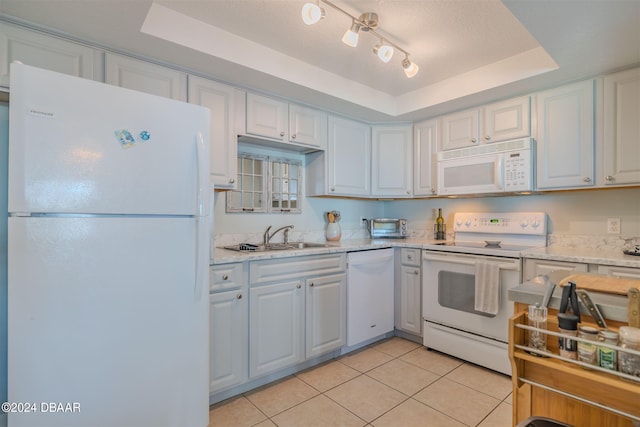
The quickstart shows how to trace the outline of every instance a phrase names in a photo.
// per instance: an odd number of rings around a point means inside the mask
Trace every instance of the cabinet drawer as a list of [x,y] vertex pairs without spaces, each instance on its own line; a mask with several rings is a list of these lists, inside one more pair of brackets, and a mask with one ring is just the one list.
[[333,274],[346,271],[346,258],[344,254],[330,254],[332,255],[306,256],[256,261],[250,263],[249,271],[250,273],[250,285],[259,285],[279,281],[285,281],[297,278],[305,278],[311,276]]
[[420,254],[420,249],[408,248],[403,248],[401,251],[401,262],[403,265],[420,266],[421,259]]
[[640,279],[640,268],[628,267],[617,266],[603,265],[599,265],[597,271],[598,274],[601,274],[623,278]]
[[246,277],[245,263],[234,263],[232,264],[224,264],[212,266],[210,273],[210,292],[218,292],[228,290],[237,289],[243,286],[247,282]]

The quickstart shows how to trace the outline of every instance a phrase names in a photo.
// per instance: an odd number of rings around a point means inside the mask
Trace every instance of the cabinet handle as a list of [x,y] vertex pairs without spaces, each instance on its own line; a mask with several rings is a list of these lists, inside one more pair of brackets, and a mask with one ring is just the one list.
[[314,287],[314,283],[312,281],[310,284],[310,287]]
[[432,194],[436,194],[436,190],[433,188],[431,188],[431,192]]
[[228,281],[228,274],[227,276],[226,274],[222,276],[222,280],[226,281],[227,279]]
[[299,289],[301,288],[301,284],[299,281],[296,287]]
[[587,183],[591,182],[591,178],[589,177],[585,177],[584,176],[583,181]]
[[242,295],[240,292],[239,295],[238,293],[236,297],[237,299],[238,300],[242,299]]
[[335,191],[335,187],[331,187],[330,190],[330,191],[334,192],[332,191]]
[[475,138],[471,138],[471,142],[474,143],[476,143],[477,139]]
[[228,182],[231,184],[234,184],[235,183],[235,179],[234,178],[230,178]]
[[487,135],[486,137],[485,135],[485,140],[489,141],[491,138],[491,136]]
[[408,190],[406,190],[406,194],[409,195],[410,195],[410,191]]
[[608,181],[613,181],[614,179],[614,177],[609,175],[605,177],[605,180]]
[[296,134],[293,134],[292,137],[292,139],[296,139]]
[[412,260],[414,259],[412,254],[408,254],[407,257],[408,260]]
[[281,137],[284,137],[285,133],[284,131],[281,131],[280,134]]
[[419,275],[421,273],[417,270],[415,270],[413,274],[415,275]]

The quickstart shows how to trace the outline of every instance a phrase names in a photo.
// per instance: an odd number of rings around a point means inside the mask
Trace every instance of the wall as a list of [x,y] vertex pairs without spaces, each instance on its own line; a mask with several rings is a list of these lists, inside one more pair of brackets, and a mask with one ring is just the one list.
[[[8,210],[7,201],[8,161],[8,127],[9,109],[6,103],[0,102],[0,402],[7,402],[7,385],[6,381],[7,375],[7,214]],[[6,414],[0,412],[0,426],[7,426]]]
[[607,235],[607,217],[621,218],[621,237],[629,237],[640,236],[640,188],[553,192],[537,195],[456,199],[434,199],[385,202],[385,214],[392,217],[403,217],[409,219],[409,229],[430,229],[437,214],[434,210],[441,207],[448,227],[453,227],[453,216],[455,212],[475,211],[484,212],[528,211],[543,211],[549,215],[549,233],[579,235]]

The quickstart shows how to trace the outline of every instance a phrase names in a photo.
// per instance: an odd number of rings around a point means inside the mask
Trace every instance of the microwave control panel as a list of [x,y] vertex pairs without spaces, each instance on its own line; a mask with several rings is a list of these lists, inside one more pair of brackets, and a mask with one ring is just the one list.
[[526,191],[531,191],[533,188],[533,175],[531,157],[531,150],[518,150],[504,153],[504,183],[505,191],[509,192]]

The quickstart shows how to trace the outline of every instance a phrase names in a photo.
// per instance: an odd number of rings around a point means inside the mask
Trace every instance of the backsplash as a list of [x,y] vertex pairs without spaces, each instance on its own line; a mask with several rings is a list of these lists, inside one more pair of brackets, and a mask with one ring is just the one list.
[[581,235],[559,234],[554,233],[548,236],[548,246],[558,246],[570,248],[586,248],[605,251],[633,250],[636,245],[640,245],[640,237],[626,237],[606,235]]

